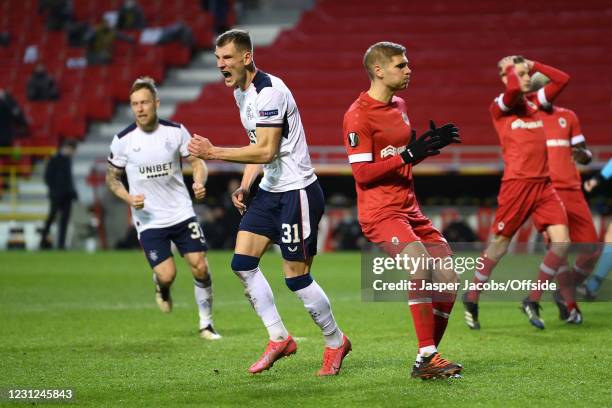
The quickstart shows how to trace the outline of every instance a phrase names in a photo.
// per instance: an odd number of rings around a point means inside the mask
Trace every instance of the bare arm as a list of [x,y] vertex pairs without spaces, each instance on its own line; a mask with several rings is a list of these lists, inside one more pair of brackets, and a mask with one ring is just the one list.
[[105,176],[106,183],[111,192],[131,206],[137,209],[144,208],[144,195],[130,195],[123,184],[121,179],[126,170],[114,166],[109,163],[107,167],[106,178]]
[[189,145],[189,150],[191,154],[206,160],[222,160],[231,162],[259,164],[270,163],[278,153],[282,131],[282,127],[259,127],[256,129],[257,143],[238,148],[234,148],[218,147],[211,144],[209,140],[198,135],[194,135]]
[[262,166],[259,164],[247,164],[244,169],[243,176],[240,187],[232,193],[231,197],[234,205],[238,210],[243,215],[247,208],[246,203],[253,183],[259,174]]
[[190,155],[187,158],[192,168],[193,172],[193,182],[192,187],[196,200],[200,200],[204,198],[206,194],[205,186],[207,181],[208,175],[208,170],[206,165],[204,161],[194,156]]

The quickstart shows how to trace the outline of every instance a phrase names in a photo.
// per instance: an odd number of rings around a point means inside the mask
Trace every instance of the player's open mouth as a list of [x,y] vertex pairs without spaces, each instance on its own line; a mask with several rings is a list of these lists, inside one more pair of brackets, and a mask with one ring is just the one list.
[[221,71],[222,75],[226,78],[230,78],[231,77],[231,73],[227,71]]

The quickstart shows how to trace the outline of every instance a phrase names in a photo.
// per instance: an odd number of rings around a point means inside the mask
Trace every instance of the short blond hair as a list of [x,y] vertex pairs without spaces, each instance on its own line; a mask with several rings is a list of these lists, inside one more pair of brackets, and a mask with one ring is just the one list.
[[135,80],[131,88],[129,95],[130,96],[135,92],[141,89],[147,88],[152,94],[155,100],[158,96],[157,89],[153,78],[146,76],[142,76]]
[[381,64],[389,62],[393,56],[405,54],[406,48],[399,44],[391,42],[383,41],[374,44],[368,48],[363,57],[363,64],[371,80],[375,78],[374,69],[374,64]]

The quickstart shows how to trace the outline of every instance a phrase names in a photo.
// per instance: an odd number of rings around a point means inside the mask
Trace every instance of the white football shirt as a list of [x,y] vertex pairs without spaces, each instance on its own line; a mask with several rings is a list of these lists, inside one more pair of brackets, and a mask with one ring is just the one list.
[[258,71],[249,87],[244,92],[239,88],[235,88],[234,95],[239,109],[242,123],[252,144],[256,143],[256,128],[267,127],[278,127],[282,129],[279,152],[273,161],[263,166],[264,174],[259,187],[270,192],[282,192],[305,188],[317,179],[312,166],[305,135],[298,109],[295,101],[290,91],[281,79],[272,75]]
[[150,133],[146,133],[134,123],[114,136],[110,148],[109,163],[116,167],[125,169],[131,195],[141,194],[145,195],[144,208],[140,209],[131,208],[133,222],[139,235],[145,229],[169,227],[195,216],[191,199],[183,180],[181,158],[189,156],[187,147],[191,137],[188,131],[183,125],[160,119],[158,128]]

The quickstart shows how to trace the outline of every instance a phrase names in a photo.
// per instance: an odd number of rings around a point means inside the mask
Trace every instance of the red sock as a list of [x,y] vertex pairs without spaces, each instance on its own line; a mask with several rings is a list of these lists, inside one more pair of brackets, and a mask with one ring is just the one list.
[[574,309],[576,304],[575,301],[574,286],[572,273],[571,273],[566,263],[560,267],[556,276],[555,277],[558,282],[560,286],[560,293],[567,306],[570,310]]
[[446,329],[448,322],[455,300],[455,294],[447,293],[437,294],[435,301],[433,303],[433,311],[435,328],[434,331],[434,339],[437,348],[442,339]]
[[575,287],[583,283],[588,277],[592,272],[598,260],[600,255],[600,250],[596,249],[592,251],[587,253],[583,253],[577,256],[574,266],[571,273],[572,274],[573,284]]
[[[482,260],[483,268],[477,268],[473,280],[473,284],[481,284],[487,282],[497,262],[486,257],[486,255],[482,253]],[[477,289],[475,290],[470,290],[467,296],[467,300],[471,302],[477,303],[479,299],[480,294],[482,290]]]
[[[435,327],[432,303],[431,298],[431,291],[419,290],[411,290],[408,295],[409,301],[409,305],[412,316],[419,348],[429,346],[435,345],[434,337]],[[414,286],[420,289],[423,279],[412,279],[411,282],[415,282]]]
[[[540,286],[544,283],[551,280],[562,265],[566,263],[566,257],[560,257],[551,250],[548,250],[540,266],[537,281],[540,285]],[[539,302],[541,298],[543,290],[538,288],[531,291],[529,295],[529,300],[535,302]]]

